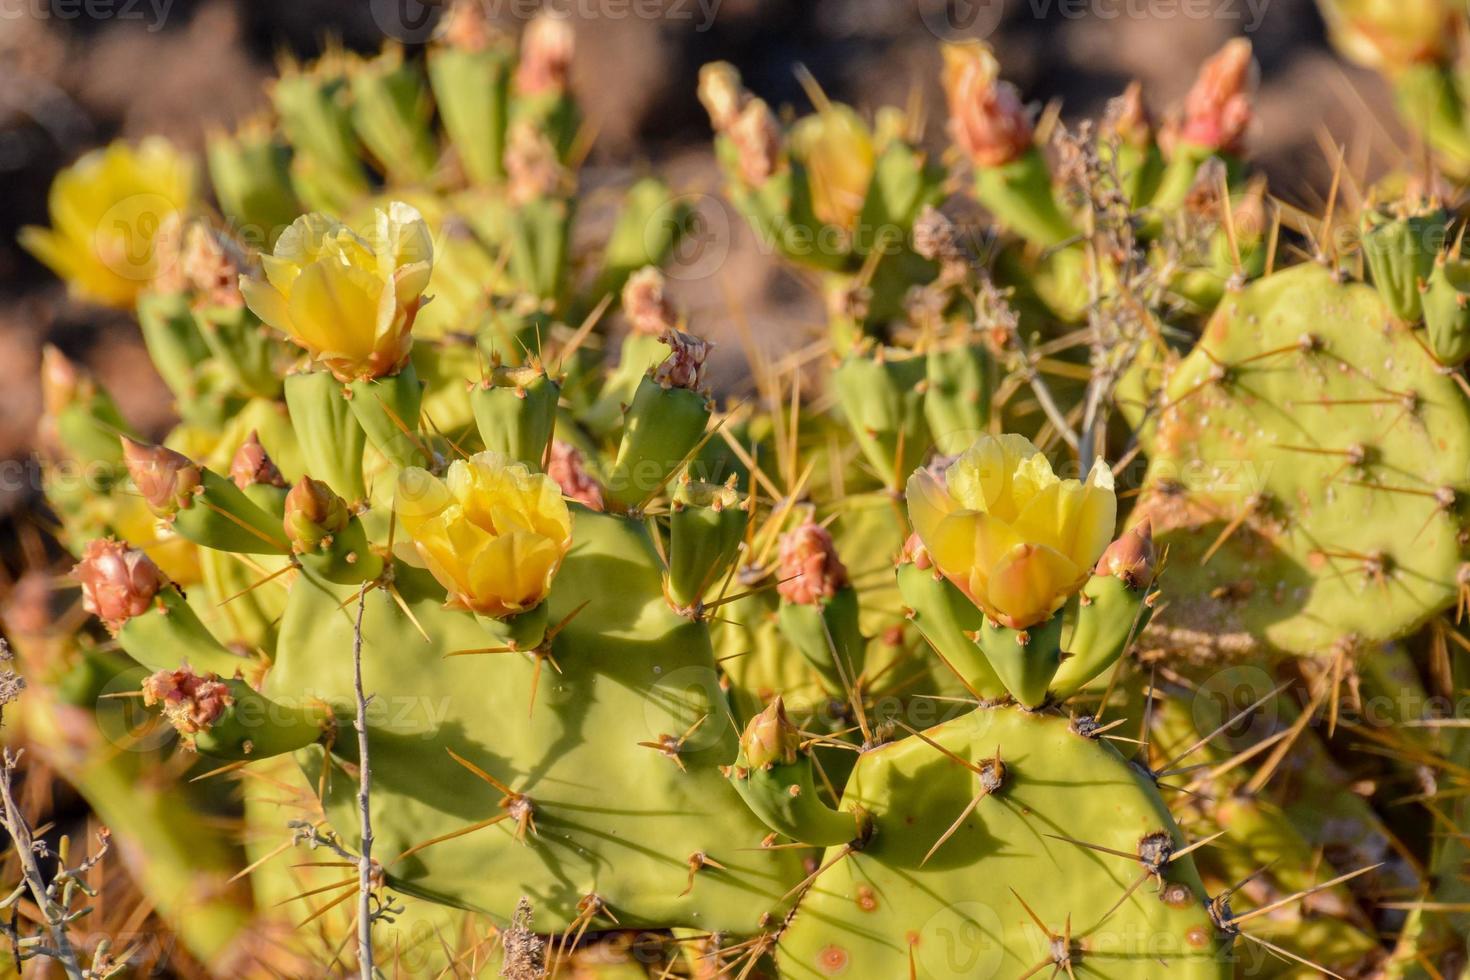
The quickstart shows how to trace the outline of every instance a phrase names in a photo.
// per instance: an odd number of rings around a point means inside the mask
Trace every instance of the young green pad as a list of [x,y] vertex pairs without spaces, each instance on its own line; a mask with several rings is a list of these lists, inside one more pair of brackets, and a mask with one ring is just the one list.
[[[1189,856],[1158,862],[1169,849],[1142,849],[1163,874],[1156,877],[1137,855],[1141,844],[1164,843],[1179,851],[1187,846],[1161,798],[1147,780],[1106,742],[1076,734],[1063,717],[987,708],[862,755],[847,786],[842,805],[864,807],[874,820],[874,835],[861,850],[828,849],[823,870],[800,900],[795,918],[780,939],[778,961],[784,980],[845,976],[950,978],[1048,976],[1068,958],[1077,975],[1125,980],[1154,980],[1160,976],[1222,980],[1232,972],[1206,904],[1208,896]],[[998,756],[1004,768],[997,780],[994,759]],[[975,764],[979,774],[946,753]]]

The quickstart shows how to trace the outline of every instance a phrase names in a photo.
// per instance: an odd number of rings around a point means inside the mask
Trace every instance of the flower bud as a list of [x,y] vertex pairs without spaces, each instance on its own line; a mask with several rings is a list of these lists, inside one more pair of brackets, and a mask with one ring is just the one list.
[[751,99],[737,114],[726,131],[737,151],[741,176],[750,185],[759,186],[774,174],[780,162],[781,132],[774,114],[763,100]]
[[1175,125],[1175,135],[1178,140],[1216,151],[1238,153],[1252,116],[1251,91],[1253,87],[1251,43],[1243,38],[1234,38],[1203,64],[1195,83],[1184,101],[1182,117]]
[[979,167],[996,167],[1011,162],[1026,153],[1033,143],[1033,129],[1030,117],[1016,88],[999,78],[999,65],[989,47],[979,42],[945,45],[943,49],[944,64],[942,82],[949,108],[949,127],[952,138]]
[[1103,553],[1094,569],[1096,574],[1113,576],[1121,580],[1130,588],[1136,589],[1148,585],[1152,577],[1155,564],[1155,549],[1149,520],[1145,519],[1113,542]]
[[756,769],[768,769],[777,764],[788,765],[796,763],[803,740],[800,732],[787,716],[782,698],[778,695],[765,709],[750,720],[741,737],[740,743],[742,751],[749,766]]
[[749,94],[743,89],[739,70],[729,63],[721,61],[703,65],[699,71],[697,93],[699,100],[709,114],[712,127],[716,132],[725,132],[735,121],[741,109],[749,99]]
[[199,468],[185,456],[162,446],[148,446],[123,436],[122,440],[123,452],[127,469],[138,491],[155,515],[166,518],[192,506],[195,494],[199,492],[202,478]]
[[528,24],[521,38],[520,58],[515,77],[517,89],[522,95],[532,95],[544,92],[562,92],[566,89],[571,62],[575,51],[575,32],[566,18],[542,14]]
[[558,485],[564,497],[577,501],[595,511],[602,511],[604,507],[602,489],[587,471],[582,455],[574,445],[558,440],[553,440],[546,470],[547,475]]
[[41,365],[41,384],[45,416],[55,417],[84,396],[91,381],[77,367],[75,363],[53,345],[48,344],[43,347]]
[[259,484],[284,488],[287,483],[259,440],[257,430],[252,430],[233,457],[229,473],[231,480],[242,490],[249,486]]
[[654,379],[663,389],[678,388],[699,392],[704,386],[704,365],[715,344],[711,342],[671,328],[659,338],[671,348],[671,353],[655,370]]
[[779,566],[777,591],[786,601],[804,605],[818,605],[833,598],[839,590],[850,585],[847,570],[837,555],[832,536],[827,528],[809,521],[782,535],[779,547]]
[[1134,79],[1122,94],[1108,102],[1102,125],[1103,133],[1108,136],[1115,137],[1123,143],[1140,148],[1147,146],[1152,137],[1152,122],[1142,96],[1142,83]]
[[453,49],[473,53],[483,52],[501,37],[500,32],[489,22],[481,0],[453,0],[445,16],[444,28],[440,37],[444,44]]
[[557,195],[567,182],[566,172],[558,160],[555,148],[544,132],[529,122],[521,121],[511,126],[504,161],[507,177],[507,197],[513,205],[522,206],[537,199]]
[[81,583],[84,609],[99,617],[111,632],[115,632],[128,620],[149,610],[157,593],[167,582],[159,567],[142,551],[112,538],[100,538],[86,543],[82,558],[73,569],[73,574]]
[[164,718],[184,737],[208,731],[235,701],[230,688],[214,673],[197,674],[186,665],[174,671],[162,670],[144,679],[142,685],[144,702],[146,706],[161,705]]
[[623,311],[634,333],[646,336],[659,337],[676,327],[677,316],[665,293],[665,279],[661,271],[653,266],[646,266],[629,277],[622,291],[622,303]]
[[300,554],[319,550],[329,537],[339,533],[347,527],[350,517],[345,501],[323,482],[304,475],[288,493],[285,502],[284,529],[294,552]]

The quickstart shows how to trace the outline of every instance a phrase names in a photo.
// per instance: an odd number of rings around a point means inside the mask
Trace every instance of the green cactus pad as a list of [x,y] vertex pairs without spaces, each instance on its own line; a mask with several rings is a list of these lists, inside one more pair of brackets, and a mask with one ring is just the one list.
[[1165,804],[1147,780],[1107,744],[1073,733],[1066,718],[1007,709],[980,709],[925,733],[945,750],[978,765],[999,754],[1006,771],[999,788],[965,816],[951,837],[924,859],[980,792],[978,777],[924,740],[913,736],[862,755],[848,784],[842,806],[860,805],[872,815],[876,832],[863,850],[844,856],[840,847],[826,852],[833,865],[817,877],[778,947],[783,978],[1022,976],[1043,962],[1042,977],[1053,972],[1052,945],[1021,903],[1029,906],[1052,933],[1062,935],[1070,919],[1072,964],[1076,974],[1112,978],[1227,978],[1231,967],[1221,952],[1202,884],[1188,856],[1168,862],[1159,882],[1133,858],[1091,850],[1060,837],[1134,854],[1146,835],[1168,834],[1177,849],[1185,846]]
[[1168,376],[1141,511],[1152,518],[1160,546],[1171,549],[1164,587],[1167,601],[1151,632],[1171,648],[1240,655],[1267,647],[1294,653],[1326,653],[1345,636],[1371,642],[1402,636],[1454,602],[1464,550],[1461,500],[1470,468],[1470,404],[1408,329],[1395,323],[1375,291],[1361,284],[1340,284],[1326,268],[1306,264],[1268,277],[1225,299],[1194,350]]
[[[736,745],[705,627],[673,614],[664,603],[658,558],[640,525],[579,510],[574,543],[549,600],[553,626],[570,616],[536,682],[537,666],[526,653],[494,653],[446,658],[447,653],[496,645],[471,615],[442,609],[443,590],[415,569],[399,568],[396,587],[432,641],[428,643],[389,595],[378,589],[367,595],[363,653],[365,685],[377,698],[370,711],[375,847],[395,890],[504,916],[524,894],[536,905],[538,930],[559,931],[576,918],[578,901],[595,892],[625,927],[683,925],[722,932],[755,933],[766,913],[780,917],[783,896],[801,877],[799,853],[760,847],[768,831],[745,807],[717,768],[735,757]],[[343,711],[351,702],[354,590],[303,580],[293,588],[267,689],[274,698],[320,696]],[[450,757],[450,750],[532,800],[536,829],[518,842],[513,819],[438,843],[395,863],[400,852],[500,814],[502,793]],[[328,778],[327,815],[344,836],[356,827],[355,746],[340,739]],[[643,743],[684,734],[703,717],[676,760]],[[314,746],[299,755],[310,781],[318,783],[323,751]],[[690,887],[690,857],[700,851],[721,864],[700,869]]]

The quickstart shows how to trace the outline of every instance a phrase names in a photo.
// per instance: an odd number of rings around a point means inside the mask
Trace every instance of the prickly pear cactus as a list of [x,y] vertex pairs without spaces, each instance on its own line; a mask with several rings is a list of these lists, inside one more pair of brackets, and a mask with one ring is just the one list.
[[1327,653],[1347,636],[1369,643],[1406,634],[1457,600],[1466,545],[1462,503],[1470,464],[1470,408],[1464,392],[1366,285],[1339,282],[1327,269],[1307,263],[1272,275],[1226,297],[1192,353],[1171,370],[1160,398],[1146,491],[1140,507],[1170,551],[1171,603],[1152,628],[1172,646],[1241,654],[1266,646],[1294,653]]
[[780,943],[778,958],[785,978],[819,978],[844,975],[949,977],[1012,976],[1058,971],[1117,978],[1158,976],[1220,977],[1228,971],[1204,887],[1187,856],[1173,857],[1187,847],[1152,782],[1082,723],[1008,708],[982,708],[861,756],[843,795],[843,806],[864,811],[872,823],[871,837],[859,848],[829,848],[824,860],[834,862],[807,892]]
[[[471,615],[443,610],[443,590],[423,572],[400,568],[394,579],[406,609],[384,590],[369,592],[363,625],[364,684],[380,698],[379,720],[371,728],[375,843],[392,887],[442,902],[504,914],[525,894],[536,904],[538,929],[560,932],[597,896],[616,919],[598,913],[595,925],[662,926],[681,924],[744,935],[758,931],[765,916],[782,914],[782,897],[800,877],[798,855],[759,846],[767,831],[741,805],[717,769],[735,755],[734,742],[705,625],[679,616],[664,603],[660,562],[643,528],[623,518],[583,511],[574,516],[574,543],[548,601],[550,623],[567,622],[544,653],[449,654],[496,645]],[[267,693],[278,700],[319,697],[336,704],[350,703],[354,588],[300,580],[292,588]],[[336,827],[356,824],[355,744],[339,742],[332,751],[316,745],[300,754],[309,777],[327,787],[327,811]],[[500,822],[463,835],[465,828],[497,818]]]

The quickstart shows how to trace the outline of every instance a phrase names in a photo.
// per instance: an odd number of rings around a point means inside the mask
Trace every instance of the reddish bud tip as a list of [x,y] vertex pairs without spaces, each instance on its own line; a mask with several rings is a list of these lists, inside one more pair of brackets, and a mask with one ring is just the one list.
[[235,701],[229,687],[213,673],[198,674],[186,665],[174,671],[160,671],[144,679],[142,689],[145,705],[161,705],[162,714],[181,735],[190,736],[209,730]]
[[657,337],[676,327],[677,318],[674,310],[665,293],[665,277],[656,267],[646,266],[630,276],[622,291],[623,312],[635,334]]
[[84,608],[100,618],[111,632],[116,632],[130,619],[147,611],[159,590],[166,584],[166,578],[158,567],[143,551],[110,537],[89,541],[72,573],[81,583]]
[[230,468],[230,478],[242,490],[251,485],[262,484],[277,487],[286,487],[287,483],[259,440],[257,431],[253,430],[235,453]]
[[787,601],[800,604],[815,605],[830,599],[850,583],[847,570],[837,555],[832,536],[826,528],[808,521],[783,535],[779,547],[778,594]]
[[288,493],[285,502],[283,527],[295,553],[303,553],[317,551],[327,538],[342,531],[348,524],[350,517],[345,501],[324,482],[303,476]]
[[999,65],[989,48],[979,42],[945,45],[942,81],[949,110],[949,130],[957,145],[978,165],[984,167],[1001,166],[1018,158],[1029,150],[1033,141],[1033,124],[1016,87],[999,78]]
[[1251,91],[1253,87],[1251,43],[1243,38],[1234,38],[1203,64],[1194,85],[1185,99],[1182,118],[1177,125],[1177,135],[1180,140],[1211,149],[1231,153],[1238,152],[1252,117]]
[[122,436],[122,443],[126,467],[137,489],[153,512],[160,517],[172,517],[178,510],[189,508],[201,485],[201,472],[193,462],[181,454],[162,446],[149,446]]
[[788,765],[796,762],[801,748],[802,737],[800,732],[787,716],[782,699],[778,694],[765,709],[750,720],[740,740],[741,748],[750,767],[758,769],[767,769],[776,764]]
[[520,58],[515,75],[517,90],[524,95],[565,91],[575,50],[575,34],[569,19],[547,14],[537,17],[528,24],[521,38]]
[[601,512],[604,508],[602,489],[587,471],[580,451],[570,444],[559,440],[552,441],[546,473],[559,487],[565,497],[580,502],[589,508]]
[[678,330],[668,330],[659,338],[671,348],[671,352],[655,371],[655,379],[664,389],[681,388],[697,391],[703,388],[705,363],[714,346],[713,343]]
[[1145,519],[1113,542],[1103,553],[1094,569],[1096,574],[1115,576],[1131,588],[1139,588],[1148,585],[1152,577],[1155,563],[1155,553],[1150,521]]

